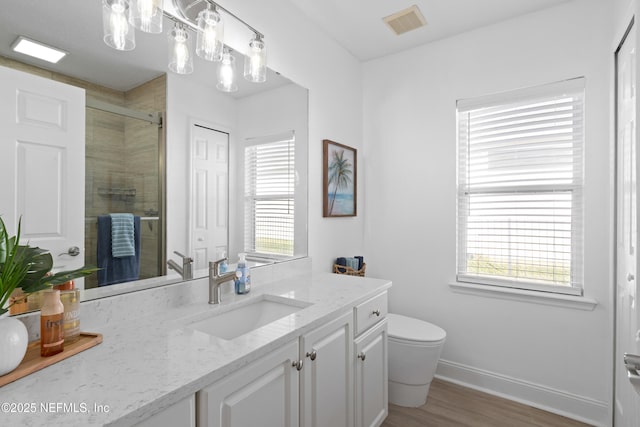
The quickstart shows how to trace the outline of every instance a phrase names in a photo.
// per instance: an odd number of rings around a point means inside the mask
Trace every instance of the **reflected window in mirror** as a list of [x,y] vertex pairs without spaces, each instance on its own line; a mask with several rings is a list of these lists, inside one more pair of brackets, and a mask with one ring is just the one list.
[[245,141],[244,155],[245,159],[245,181],[244,210],[245,222],[244,251],[251,256],[262,258],[294,257],[295,234],[295,133],[290,131],[283,134],[249,139]]

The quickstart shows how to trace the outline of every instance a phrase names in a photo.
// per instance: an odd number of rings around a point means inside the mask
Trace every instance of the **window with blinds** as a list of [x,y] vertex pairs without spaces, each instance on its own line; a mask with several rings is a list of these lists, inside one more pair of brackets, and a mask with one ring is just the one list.
[[294,255],[294,218],[295,138],[293,132],[282,135],[248,140],[245,149],[245,251],[250,254],[267,257],[290,256]]
[[580,78],[548,85],[475,99],[457,101],[458,143],[458,243],[457,276],[459,281],[578,295],[582,295],[583,189],[583,160],[584,140],[583,129],[584,79]]

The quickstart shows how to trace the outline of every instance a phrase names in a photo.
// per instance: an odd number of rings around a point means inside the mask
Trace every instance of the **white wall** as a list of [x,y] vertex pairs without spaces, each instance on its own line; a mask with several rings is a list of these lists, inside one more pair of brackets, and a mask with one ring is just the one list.
[[[289,4],[281,0],[235,0],[220,3],[264,34],[267,46],[269,66],[309,90],[309,211],[308,216],[309,254],[313,259],[314,268],[329,271],[335,257],[363,253],[363,215],[346,219],[322,219],[322,139],[330,139],[362,150],[362,79],[360,63]],[[186,164],[188,125],[187,117],[191,114],[217,122],[225,122],[229,113],[210,99],[211,93],[192,87],[184,77],[170,75],[168,81],[168,163]],[[185,184],[178,169],[169,166],[167,174],[168,184],[168,199],[172,201],[167,213],[169,229],[173,221],[182,222],[186,216],[184,201]],[[241,40],[248,42],[252,35],[249,31],[230,24],[225,29],[225,35],[234,49],[245,51]],[[182,236],[170,230],[167,237],[168,251],[178,250],[187,243]],[[364,175],[359,171],[359,206],[364,203]]]
[[623,32],[626,30],[631,18],[635,12],[637,7],[637,0],[612,0],[612,5],[614,20],[614,28],[616,32],[613,40],[615,44],[622,39]]
[[[313,269],[329,272],[336,256],[362,254],[364,249],[363,241],[364,215],[360,214],[356,218],[328,219],[322,218],[322,139],[329,139],[354,147],[361,153],[364,146],[362,132],[362,83],[361,64],[344,49],[327,36],[290,4],[282,0],[236,0],[220,2],[264,34],[267,45],[269,66],[309,90],[309,219],[308,224],[309,254],[313,259]],[[358,176],[359,185],[358,204],[363,207],[365,182],[363,172],[359,169]],[[251,35],[248,31],[244,38],[248,42]],[[232,46],[238,49],[244,51],[244,46]],[[359,161],[364,161],[361,155]]]
[[[408,51],[364,64],[364,118],[366,201],[365,244],[369,275],[392,279],[394,284],[390,292],[390,310],[427,320],[444,327],[448,335],[438,372],[442,375],[562,413],[603,425],[609,424],[612,395],[612,304],[611,227],[612,201],[610,104],[612,15],[608,1],[580,0],[443,40]],[[599,301],[593,312],[451,292],[449,284],[455,281],[456,237],[456,139],[455,112],[456,100],[552,82],[585,75],[586,81],[585,296]]]
[[167,168],[166,176],[167,184],[167,250],[170,259],[176,257],[171,253],[175,250],[187,255],[190,251],[188,240],[190,178],[190,130],[191,120],[196,120],[201,124],[218,125],[214,127],[221,130],[235,129],[237,116],[235,100],[219,92],[214,88],[204,88],[190,80],[188,76],[183,76],[172,73],[167,73],[167,117],[165,122],[166,130],[166,148]]
[[[295,84],[288,85],[238,100],[238,150],[236,154],[237,161],[231,169],[242,173],[236,174],[238,193],[244,188],[244,140],[251,138],[258,138],[281,134],[291,131],[295,132],[295,174],[294,223],[295,231],[294,256],[306,255],[308,250],[307,228],[308,174],[308,90]],[[244,221],[236,221],[236,228],[233,232],[236,241],[241,245],[244,240]],[[236,199],[235,212],[244,219],[244,199],[238,195]]]

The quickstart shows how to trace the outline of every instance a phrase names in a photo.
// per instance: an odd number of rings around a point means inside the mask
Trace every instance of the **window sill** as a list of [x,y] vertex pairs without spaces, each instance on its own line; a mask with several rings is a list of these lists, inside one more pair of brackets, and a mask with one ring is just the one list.
[[596,300],[585,297],[526,290],[486,285],[455,282],[448,285],[453,292],[486,297],[492,297],[511,300],[568,308],[587,311],[593,311],[597,304]]

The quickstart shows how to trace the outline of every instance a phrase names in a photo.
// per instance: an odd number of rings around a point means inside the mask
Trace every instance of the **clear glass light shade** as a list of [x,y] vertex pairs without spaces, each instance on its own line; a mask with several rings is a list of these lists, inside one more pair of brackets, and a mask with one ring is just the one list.
[[169,62],[168,66],[170,70],[178,74],[189,74],[193,72],[193,57],[191,51],[191,39],[188,32],[180,26],[176,25],[169,33],[169,41],[168,45],[169,51]]
[[229,51],[225,51],[222,56],[222,58],[218,67],[217,84],[216,86],[218,90],[225,92],[234,92],[238,90],[238,87],[235,81],[235,58]]
[[135,28],[147,33],[162,33],[163,15],[163,0],[130,0],[129,17],[129,23],[135,27]]
[[197,55],[206,60],[211,61],[220,61],[223,53],[224,29],[224,25],[219,13],[215,10],[208,8],[199,12],[197,19],[198,30],[197,34],[196,51]]
[[266,81],[266,47],[260,36],[257,36],[249,42],[249,48],[244,59],[244,75],[245,79],[252,82],[260,83]]
[[135,29],[129,24],[128,17],[130,4],[128,0],[103,0],[103,39],[106,44],[115,49],[126,51],[131,50],[135,48]]

